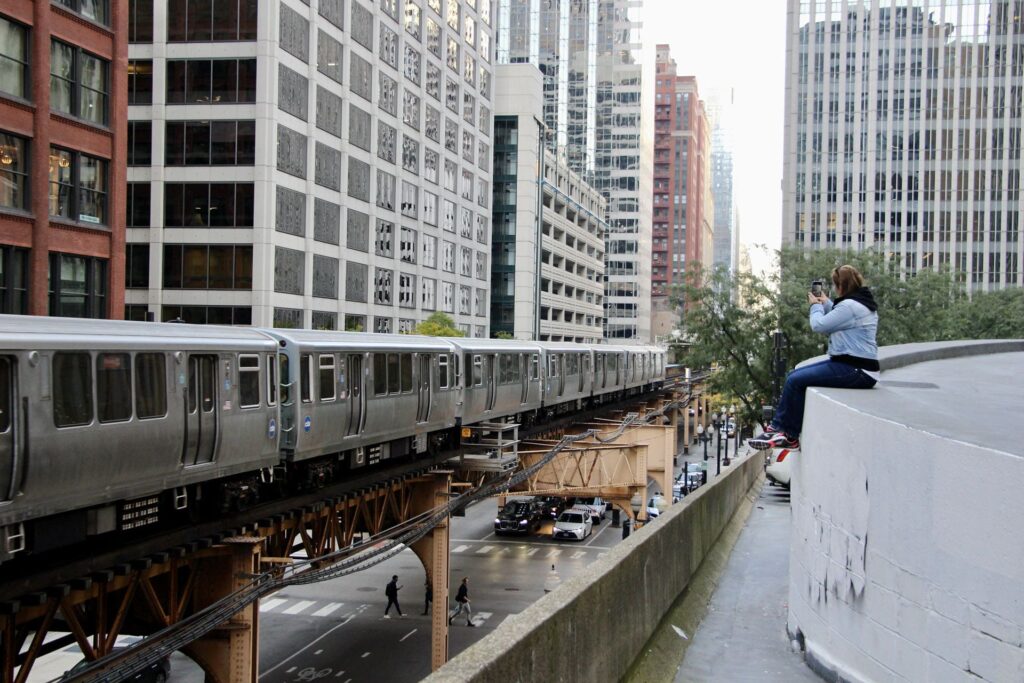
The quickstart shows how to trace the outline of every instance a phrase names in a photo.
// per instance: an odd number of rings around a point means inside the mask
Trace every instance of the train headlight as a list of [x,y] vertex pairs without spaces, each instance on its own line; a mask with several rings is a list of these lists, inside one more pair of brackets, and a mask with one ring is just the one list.
[[467,427],[463,427],[461,430],[461,437],[466,440],[472,436],[472,432],[471,428]]

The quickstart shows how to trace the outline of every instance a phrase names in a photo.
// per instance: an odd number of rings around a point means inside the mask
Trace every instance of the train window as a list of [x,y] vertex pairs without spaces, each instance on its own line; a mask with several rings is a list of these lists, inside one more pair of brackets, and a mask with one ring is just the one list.
[[509,358],[508,354],[497,354],[498,364],[498,376],[497,381],[499,385],[502,385],[508,383],[508,379],[509,371],[508,367],[509,363]]
[[530,359],[530,379],[535,380],[539,379],[539,358],[538,354],[531,354]]
[[399,393],[400,389],[399,362],[399,354],[387,354],[387,389],[389,394],[395,394]]
[[0,432],[7,432],[10,426],[11,395],[13,388],[11,365],[9,359],[3,358],[0,361]]
[[259,386],[259,371],[260,361],[258,355],[240,355],[238,368],[239,376],[239,399],[241,408],[257,407],[260,403]]
[[565,356],[565,374],[568,376],[574,376],[578,374],[578,354],[574,353],[567,353]]
[[135,366],[136,416],[141,419],[162,417],[166,415],[166,376],[165,355],[157,353],[138,353],[135,359]]
[[280,396],[282,404],[287,404],[290,400],[292,381],[290,377],[289,366],[289,357],[282,353],[279,357],[280,387]]
[[333,355],[325,354],[319,356],[319,399],[322,401],[334,401],[336,396],[335,384],[336,380],[335,375],[335,359]]
[[445,389],[449,388],[449,356],[446,354],[442,354],[438,356],[439,380],[439,389]]
[[131,365],[130,355],[125,353],[100,353],[96,359],[96,373],[98,417],[100,422],[115,422],[129,420],[132,414]]
[[276,405],[277,399],[278,384],[277,379],[277,366],[273,355],[267,355],[267,367],[268,371],[267,380],[267,387],[268,405],[272,406]]
[[474,386],[481,386],[483,383],[482,355],[477,354],[473,355],[472,376],[472,382]]
[[311,354],[303,354],[300,359],[300,375],[299,379],[300,387],[300,395],[302,403],[311,403],[311,396],[312,377],[311,372]]
[[57,427],[64,427],[87,424],[92,421],[93,411],[92,397],[93,393],[92,383],[91,360],[89,353],[55,353],[53,363],[53,389],[54,422]]
[[412,354],[405,353],[400,355],[401,389],[402,393],[407,393],[412,392],[413,387],[412,374]]
[[549,357],[549,377],[558,377],[558,354],[551,354]]
[[387,361],[386,354],[378,353],[374,353],[374,390],[376,396],[387,395]]

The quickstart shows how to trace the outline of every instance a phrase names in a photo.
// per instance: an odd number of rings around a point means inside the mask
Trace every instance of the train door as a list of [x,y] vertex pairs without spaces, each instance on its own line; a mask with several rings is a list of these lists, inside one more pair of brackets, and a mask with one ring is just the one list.
[[496,354],[484,354],[484,380],[487,384],[486,405],[485,410],[493,410],[496,397],[496,378],[495,374],[496,364]]
[[215,454],[218,424],[216,373],[217,356],[209,354],[189,354],[188,359],[186,437],[186,450],[183,460],[184,465],[194,465],[212,462]]
[[582,393],[584,389],[584,377],[590,373],[590,353],[582,353],[578,355],[580,359],[580,369],[578,377],[578,387],[577,392]]
[[530,373],[530,356],[527,354],[519,354],[520,362],[521,394],[521,404],[527,404],[529,397],[529,388],[531,376]]
[[19,439],[15,409],[17,405],[16,366],[10,357],[0,357],[0,501],[10,500],[13,495],[13,486],[18,455]]
[[352,436],[361,432],[363,425],[363,410],[364,394],[363,389],[364,377],[362,356],[358,354],[348,354],[348,381],[350,386],[349,401],[349,416],[347,436]]
[[431,404],[431,383],[430,379],[431,365],[431,356],[428,354],[418,354],[419,360],[419,397],[417,413],[417,422],[428,422]]

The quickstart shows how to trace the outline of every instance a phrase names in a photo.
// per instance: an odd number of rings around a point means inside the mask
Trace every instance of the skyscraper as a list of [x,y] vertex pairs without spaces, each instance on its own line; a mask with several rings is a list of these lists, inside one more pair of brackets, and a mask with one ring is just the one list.
[[446,312],[470,336],[488,335],[490,262],[492,18],[489,0],[323,0],[312,4],[299,0],[132,0],[136,17],[145,6],[147,34],[130,45],[129,116],[138,144],[129,150],[127,314],[131,317],[183,318],[188,321],[391,332],[408,331],[435,311]]
[[36,2],[14,0],[0,4],[0,313],[102,318],[121,318],[124,294],[125,186],[124,155],[130,133],[126,125],[125,55],[127,51],[127,0]]
[[734,150],[730,127],[732,104],[730,93],[712,93],[707,100],[707,107],[712,129],[711,138],[711,181],[714,211],[713,267],[725,267],[731,272],[736,272],[739,255],[739,227],[736,205],[734,199]]
[[891,255],[907,277],[922,270],[949,266],[971,290],[991,290],[1021,285],[1021,127],[1024,95],[1024,3],[1020,0],[891,0],[854,2],[790,0],[788,14],[783,243],[811,249],[833,247],[856,249],[875,247]]
[[641,3],[634,0],[497,0],[497,62],[502,63],[530,62],[540,68],[544,78],[544,122],[547,128],[546,144],[552,151],[564,153],[571,169],[599,190],[607,200],[605,314],[604,333],[607,338],[647,340],[650,336],[651,162],[652,142],[649,137],[649,118],[644,115],[638,15]]
[[676,326],[681,312],[670,307],[673,289],[684,283],[684,275],[695,263],[707,268],[712,265],[715,210],[712,197],[711,172],[711,129],[704,102],[700,98],[697,81],[694,76],[679,76],[668,45],[658,45],[655,78],[655,150],[654,157],[652,279],[652,316],[655,335],[666,335]]

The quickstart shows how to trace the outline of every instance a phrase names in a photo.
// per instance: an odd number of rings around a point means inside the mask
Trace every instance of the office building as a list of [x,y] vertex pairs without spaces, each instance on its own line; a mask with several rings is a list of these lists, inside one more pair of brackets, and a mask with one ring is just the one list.
[[388,332],[406,332],[435,311],[447,313],[470,336],[488,336],[490,255],[492,35],[490,3],[483,0],[322,0],[312,4],[297,0],[135,0],[129,71],[129,113],[135,144],[129,146],[127,315],[133,318],[181,319],[196,322]]
[[62,0],[55,2],[11,0],[0,5],[0,313],[102,318],[121,318],[124,294],[125,184],[124,160],[127,138],[124,59],[127,52],[127,2],[123,0]]
[[554,4],[545,0],[499,0],[497,4],[497,62],[502,63],[528,63],[536,65],[543,74],[544,103],[542,120],[546,129],[546,146],[556,154],[564,154],[570,169],[601,192],[607,201],[605,256],[604,337],[647,342],[651,334],[650,270],[651,252],[651,185],[653,142],[650,132],[649,104],[643,98],[639,32],[641,3],[634,0],[579,0]]
[[712,266],[724,268],[731,273],[736,272],[739,255],[739,234],[738,211],[734,199],[734,146],[732,136],[732,93],[713,91],[705,102],[711,126],[711,183],[714,213]]
[[711,156],[711,128],[704,102],[700,98],[697,80],[692,76],[679,76],[668,45],[657,45],[655,103],[654,187],[653,194],[652,303],[655,336],[664,336],[677,326],[682,311],[672,303],[672,298],[681,295],[680,288],[693,264],[700,264],[703,269],[711,268],[713,255],[715,210],[712,193]]
[[906,278],[926,269],[951,268],[971,292],[1021,285],[1021,127],[1024,96],[1024,4],[1019,0],[943,0],[856,2],[790,0],[788,11],[783,243],[809,249],[832,247],[857,250],[872,248],[888,253]]
[[548,132],[543,117],[542,73],[531,64],[510,64],[495,67],[494,177],[491,333],[504,331],[520,339],[590,343],[600,340],[603,332],[605,201],[602,195],[572,170],[565,155],[557,155],[544,145]]

